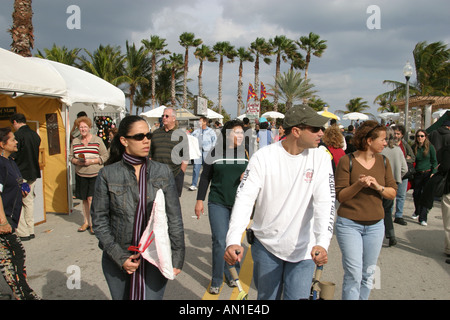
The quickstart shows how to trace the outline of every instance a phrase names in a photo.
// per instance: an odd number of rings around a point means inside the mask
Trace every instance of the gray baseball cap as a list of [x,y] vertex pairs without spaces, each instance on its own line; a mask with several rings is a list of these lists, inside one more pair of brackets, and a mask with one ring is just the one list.
[[302,104],[303,105],[295,105],[288,110],[285,114],[283,125],[284,128],[287,128],[302,124],[314,127],[321,127],[325,125],[330,119],[326,117],[319,115],[315,110],[310,107],[306,105]]

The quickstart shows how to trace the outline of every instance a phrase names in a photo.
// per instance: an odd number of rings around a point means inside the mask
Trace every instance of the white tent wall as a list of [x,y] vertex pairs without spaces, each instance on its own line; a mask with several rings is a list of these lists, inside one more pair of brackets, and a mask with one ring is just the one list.
[[[72,190],[70,181],[73,169],[68,160],[70,149],[70,131],[77,113],[83,109],[89,107],[90,112],[87,112],[91,119],[100,112],[111,112],[122,117],[125,113],[125,96],[122,90],[103,80],[91,74],[79,69],[59,63],[37,58],[24,58],[0,47],[0,108],[6,108],[17,105],[17,111],[25,114],[30,122],[37,122],[42,141],[40,146],[44,148],[46,156],[49,162],[44,171],[46,177],[43,178],[44,186],[48,186],[44,196],[45,211],[63,213],[70,213],[72,206]],[[48,155],[48,124],[45,116],[50,113],[58,116],[58,125],[60,153],[56,155]],[[2,122],[3,126],[10,125],[7,119]],[[67,202],[64,198],[63,194],[67,192]],[[92,133],[96,133],[95,125]],[[57,201],[57,209],[53,208]]]

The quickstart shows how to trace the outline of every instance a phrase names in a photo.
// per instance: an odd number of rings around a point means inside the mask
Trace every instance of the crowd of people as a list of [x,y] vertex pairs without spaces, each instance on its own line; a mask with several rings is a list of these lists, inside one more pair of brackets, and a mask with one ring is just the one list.
[[[327,263],[330,242],[334,233],[342,254],[343,280],[342,299],[369,299],[383,238],[389,239],[389,246],[396,246],[394,224],[406,225],[403,209],[407,190],[412,187],[415,209],[411,216],[423,226],[427,226],[427,214],[436,196],[442,198],[442,211],[445,233],[445,254],[450,258],[450,197],[448,177],[450,149],[450,121],[445,121],[442,127],[428,135],[426,130],[416,130],[414,142],[410,145],[405,138],[405,128],[401,125],[386,126],[370,120],[348,126],[347,130],[305,105],[296,105],[287,111],[282,123],[276,128],[265,118],[260,118],[252,128],[248,118],[231,120],[212,129],[206,117],[200,117],[198,129],[188,132],[177,127],[176,109],[165,108],[160,125],[150,128],[148,122],[138,116],[126,116],[118,127],[110,130],[108,144],[92,133],[92,122],[84,112],[78,114],[72,130],[69,160],[75,168],[75,197],[82,200],[84,221],[77,231],[88,231],[96,236],[103,251],[102,269],[113,299],[163,299],[167,278],[158,266],[144,259],[145,248],[141,241],[150,216],[160,209],[167,220],[167,237],[170,242],[172,277],[181,272],[185,256],[184,231],[180,201],[187,165],[193,162],[193,176],[189,191],[197,191],[195,213],[198,219],[204,214],[206,200],[211,231],[212,265],[209,293],[218,294],[223,281],[233,288],[236,284],[229,271],[229,265],[239,269],[244,250],[241,243],[243,232],[252,246],[253,276],[259,299],[308,299],[315,267]],[[21,242],[34,238],[32,215],[33,184],[40,175],[38,160],[39,136],[27,126],[25,117],[19,114],[10,119],[16,133],[9,128],[0,128],[0,231],[2,272],[16,299],[40,299],[26,281],[25,253]],[[155,198],[160,189],[165,196],[164,208],[157,206]],[[444,184],[442,194],[437,194],[437,184]]]

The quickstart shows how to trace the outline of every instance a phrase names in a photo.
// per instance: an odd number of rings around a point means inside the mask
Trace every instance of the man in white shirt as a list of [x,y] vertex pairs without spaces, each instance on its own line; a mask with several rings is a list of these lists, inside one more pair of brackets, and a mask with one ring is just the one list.
[[334,204],[335,195],[334,184],[334,176],[328,154],[321,149],[317,148],[324,131],[323,127],[328,120],[306,105],[296,105],[286,112],[283,126],[287,136],[285,140],[270,145],[257,151],[251,158],[241,183],[238,189],[227,236],[227,248],[224,258],[231,265],[241,260],[244,252],[241,242],[241,237],[249,223],[253,207],[255,206],[252,228],[255,238],[252,248],[254,267],[253,276],[258,293],[258,299],[266,300],[283,298],[287,300],[308,299],[315,266],[327,263],[327,251],[332,237],[335,211]]

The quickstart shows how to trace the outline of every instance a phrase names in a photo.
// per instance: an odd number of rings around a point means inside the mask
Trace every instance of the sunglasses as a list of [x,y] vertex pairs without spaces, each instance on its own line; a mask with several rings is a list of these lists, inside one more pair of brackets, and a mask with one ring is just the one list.
[[164,114],[162,117],[165,118],[163,117],[167,118],[171,117],[171,115]]
[[424,135],[417,135],[417,137],[424,138],[426,136]]
[[323,133],[325,131],[325,127],[316,127],[304,125],[300,125],[302,126],[297,126],[297,128],[302,129],[307,129],[311,132],[314,133],[318,133],[321,129]]
[[132,136],[123,136],[128,139],[132,139],[137,141],[141,141],[145,138],[148,138],[146,139],[150,140],[152,135],[151,132],[149,132],[145,134],[143,133],[136,134]]

